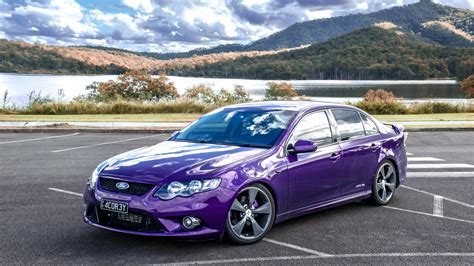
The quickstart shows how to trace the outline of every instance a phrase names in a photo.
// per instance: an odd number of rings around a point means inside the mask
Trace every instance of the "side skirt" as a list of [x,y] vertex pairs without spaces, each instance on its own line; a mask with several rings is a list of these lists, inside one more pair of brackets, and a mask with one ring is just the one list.
[[354,194],[348,195],[325,202],[311,205],[307,206],[277,215],[275,220],[275,224],[282,222],[289,219],[307,214],[312,213],[339,206],[352,202],[357,201],[370,197],[371,193],[371,189],[367,191],[359,192]]

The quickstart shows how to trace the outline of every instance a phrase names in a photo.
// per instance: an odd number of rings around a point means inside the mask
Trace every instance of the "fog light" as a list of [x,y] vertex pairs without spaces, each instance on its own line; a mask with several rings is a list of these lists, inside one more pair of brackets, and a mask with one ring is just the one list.
[[183,218],[182,223],[184,228],[188,230],[191,230],[200,225],[200,220],[197,218],[189,216],[187,216]]

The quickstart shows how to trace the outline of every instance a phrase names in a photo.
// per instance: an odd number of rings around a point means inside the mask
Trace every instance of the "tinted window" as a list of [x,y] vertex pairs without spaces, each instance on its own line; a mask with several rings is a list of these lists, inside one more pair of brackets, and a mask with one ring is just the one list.
[[290,120],[296,115],[296,111],[278,110],[260,110],[262,109],[245,110],[221,109],[206,115],[202,117],[176,135],[172,140],[206,143],[223,144],[242,146],[251,146],[268,148],[273,146],[281,134],[287,127]]
[[332,112],[335,118],[338,125],[338,129],[341,135],[341,141],[347,140],[352,138],[356,138],[365,135],[364,129],[358,112],[350,110],[342,109],[333,109]]
[[306,116],[301,120],[299,122],[295,128],[289,143],[294,144],[296,141],[301,139],[308,140],[315,142],[319,146],[326,145],[332,143],[332,139],[331,132],[327,116],[326,116],[325,112],[316,112],[318,113],[313,113]]
[[365,115],[361,113],[362,120],[365,130],[366,135],[373,135],[378,133],[378,130],[376,124],[369,118]]

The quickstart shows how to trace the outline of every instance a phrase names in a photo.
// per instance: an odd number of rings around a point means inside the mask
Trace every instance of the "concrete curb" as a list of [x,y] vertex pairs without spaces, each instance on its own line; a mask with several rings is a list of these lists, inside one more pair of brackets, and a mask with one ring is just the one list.
[[[70,127],[66,128],[44,127],[4,127],[0,129],[0,133],[65,133],[65,134],[78,132],[85,133],[107,133],[111,134],[116,133],[143,134],[169,134],[181,129],[179,128],[115,128],[111,127],[103,128]],[[474,131],[474,127],[461,127],[457,128],[406,128],[404,132],[439,132]]]

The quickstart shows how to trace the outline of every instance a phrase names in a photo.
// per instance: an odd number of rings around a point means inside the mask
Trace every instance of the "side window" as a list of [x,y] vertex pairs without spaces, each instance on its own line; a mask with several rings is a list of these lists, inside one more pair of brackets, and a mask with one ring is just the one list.
[[341,135],[341,141],[357,138],[361,136],[365,136],[365,132],[358,112],[346,109],[333,109],[332,112],[338,125],[338,129]]
[[304,139],[305,140],[309,140],[315,142],[319,146],[327,145],[332,143],[332,138],[331,131],[326,113],[324,112],[318,112],[307,115],[303,118],[297,125],[294,130],[289,143],[293,144],[298,140]]
[[369,118],[365,115],[361,113],[360,113],[365,130],[365,134],[368,135],[373,135],[378,133],[378,129],[375,123]]

